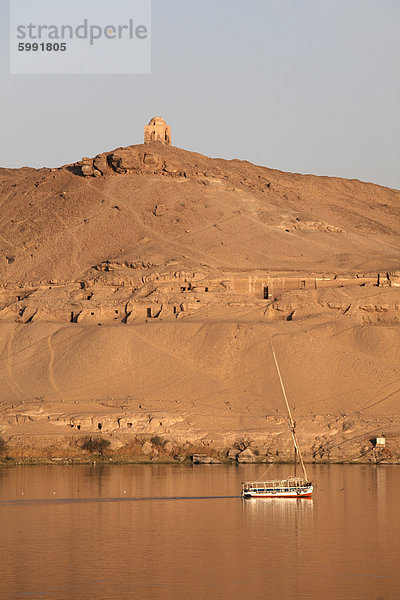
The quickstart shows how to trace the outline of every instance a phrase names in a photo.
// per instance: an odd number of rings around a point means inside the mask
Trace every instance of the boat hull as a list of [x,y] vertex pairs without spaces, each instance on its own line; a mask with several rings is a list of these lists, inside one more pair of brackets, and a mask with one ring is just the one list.
[[313,487],[294,490],[288,490],[276,491],[272,490],[258,491],[253,491],[247,490],[242,493],[243,497],[247,499],[258,498],[312,498]]

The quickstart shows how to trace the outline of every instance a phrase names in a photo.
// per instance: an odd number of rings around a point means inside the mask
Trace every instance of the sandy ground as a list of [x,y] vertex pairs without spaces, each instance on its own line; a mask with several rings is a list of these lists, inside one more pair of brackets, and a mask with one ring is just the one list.
[[[53,169],[0,169],[0,265],[2,286],[0,290],[0,434],[7,445],[2,455],[51,459],[91,457],[81,446],[88,437],[110,440],[107,457],[182,460],[193,452],[245,462],[285,460],[290,457],[286,415],[269,342],[273,340],[306,460],[399,461],[400,420],[400,247],[399,238],[400,192],[358,181],[284,173],[238,161],[225,161],[156,145],[124,148],[96,157],[97,176],[83,178],[79,164]],[[270,293],[267,299],[252,284],[268,277]],[[386,438],[386,449],[375,449],[373,439],[383,434]],[[318,287],[329,279],[329,289]]]

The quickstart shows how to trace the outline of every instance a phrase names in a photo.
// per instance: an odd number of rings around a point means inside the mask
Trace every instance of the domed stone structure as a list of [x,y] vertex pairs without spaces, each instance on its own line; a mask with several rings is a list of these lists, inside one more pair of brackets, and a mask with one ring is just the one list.
[[157,116],[152,118],[149,123],[149,125],[145,126],[145,132],[144,143],[147,144],[153,142],[159,142],[165,145],[171,145],[171,129],[161,117]]

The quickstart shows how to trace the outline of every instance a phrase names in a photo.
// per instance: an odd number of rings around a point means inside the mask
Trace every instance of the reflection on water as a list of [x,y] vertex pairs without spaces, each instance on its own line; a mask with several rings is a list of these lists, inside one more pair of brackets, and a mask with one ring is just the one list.
[[[0,468],[0,524],[7,551],[3,552],[0,583],[0,598],[9,600],[27,598],[48,600],[91,599],[95,600],[148,599],[229,599],[282,600],[294,598],[363,600],[400,598],[400,574],[398,564],[400,553],[400,517],[398,500],[400,496],[400,468],[393,466],[310,466],[316,487],[313,499],[243,499],[239,497],[242,480],[256,479],[261,467],[212,465],[190,467],[179,465],[97,465],[93,466],[53,466]],[[277,465],[274,477],[285,476],[286,467]]]
[[250,499],[245,499],[242,504],[247,508],[246,513],[249,515],[253,514],[257,519],[263,513],[264,517],[273,518],[275,516],[279,518],[283,517],[287,520],[291,515],[296,516],[300,514],[304,515],[305,514],[312,515],[313,502],[312,498],[296,499],[298,498],[263,498],[257,499],[254,498]]
[[243,500],[244,522],[247,529],[250,535],[253,528],[260,529],[260,526],[268,529],[268,535],[282,535],[282,524],[286,531],[287,535],[295,537],[299,531],[311,529],[313,521],[313,499],[279,498],[267,498],[265,499],[255,499]]

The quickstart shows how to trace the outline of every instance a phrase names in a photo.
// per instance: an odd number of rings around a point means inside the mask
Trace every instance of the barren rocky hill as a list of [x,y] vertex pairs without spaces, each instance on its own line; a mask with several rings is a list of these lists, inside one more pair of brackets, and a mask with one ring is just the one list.
[[242,162],[212,159],[176,148],[153,144],[121,149],[85,160],[81,164],[53,169],[0,170],[1,216],[1,274],[6,283],[44,282],[49,279],[66,282],[84,278],[90,269],[108,261],[120,264],[141,262],[163,268],[173,261],[194,269],[244,271],[258,269],[270,271],[340,272],[390,271],[399,267],[398,223],[400,204],[400,192],[357,181],[284,173]]
[[[288,457],[285,415],[269,344],[272,337],[308,459],[398,460],[399,452],[400,348],[399,337],[400,305],[400,192],[354,180],[285,173],[245,162],[216,159],[155,143],[118,149],[56,169],[1,169],[0,292],[0,431],[12,456],[80,457],[83,436],[102,436],[111,441],[114,457],[144,456],[154,459],[186,455],[193,451],[248,460],[272,460]],[[387,454],[377,453],[369,439],[384,432],[388,439]]]

